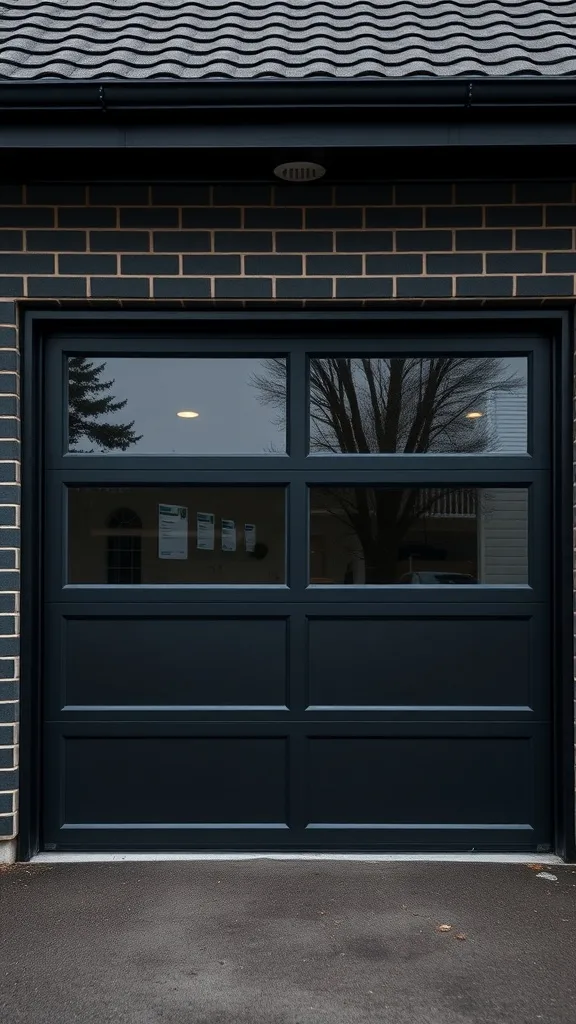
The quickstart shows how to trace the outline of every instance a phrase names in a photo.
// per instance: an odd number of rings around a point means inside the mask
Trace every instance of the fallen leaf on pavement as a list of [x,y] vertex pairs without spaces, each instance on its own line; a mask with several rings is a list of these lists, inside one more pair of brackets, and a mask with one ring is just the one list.
[[446,924],[442,924],[438,925],[436,930],[439,932],[448,932],[452,929],[452,925]]
[[527,865],[530,870],[536,871],[538,872],[543,870],[543,865],[536,863],[532,863]]
[[467,937],[465,933],[456,933],[455,938],[459,940],[464,941],[468,938]]

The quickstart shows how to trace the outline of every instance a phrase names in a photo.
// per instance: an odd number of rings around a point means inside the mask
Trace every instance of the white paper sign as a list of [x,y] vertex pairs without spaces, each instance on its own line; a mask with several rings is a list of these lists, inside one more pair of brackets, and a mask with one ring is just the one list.
[[226,551],[231,552],[236,551],[237,543],[237,534],[235,521],[231,520],[223,519],[221,521],[221,545],[222,551]]
[[175,505],[158,505],[158,558],[165,559],[187,560],[188,555],[188,511],[187,507]]
[[197,550],[214,550],[215,518],[214,514],[210,513],[205,513],[197,512]]
[[244,530],[245,548],[246,552],[252,552],[255,550],[256,542],[256,528],[255,524],[244,524]]

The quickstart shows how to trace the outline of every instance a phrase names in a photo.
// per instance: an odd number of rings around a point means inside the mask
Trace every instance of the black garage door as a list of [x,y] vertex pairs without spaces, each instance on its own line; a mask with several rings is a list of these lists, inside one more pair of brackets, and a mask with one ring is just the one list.
[[49,849],[548,849],[551,843],[550,612],[550,378],[546,340],[490,326],[490,334],[471,329],[402,332],[398,321],[274,322],[262,325],[207,318],[172,336],[115,332],[53,338],[47,349],[45,405],[44,846]]

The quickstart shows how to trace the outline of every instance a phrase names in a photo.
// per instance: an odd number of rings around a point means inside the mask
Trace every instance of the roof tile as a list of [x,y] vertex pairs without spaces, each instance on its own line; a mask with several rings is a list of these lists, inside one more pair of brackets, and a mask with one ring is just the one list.
[[0,79],[162,79],[166,80],[334,77],[343,78],[485,75],[576,75],[576,0],[368,0],[360,3],[347,0],[139,0],[0,0]]

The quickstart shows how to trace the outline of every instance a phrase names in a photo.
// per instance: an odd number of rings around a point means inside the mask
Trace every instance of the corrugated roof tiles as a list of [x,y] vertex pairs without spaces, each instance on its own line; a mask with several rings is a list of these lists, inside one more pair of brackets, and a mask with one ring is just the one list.
[[198,2],[179,0],[0,0],[0,77],[6,79],[244,79],[264,77],[299,79],[314,76],[339,78],[478,75],[499,76],[522,75],[576,75],[576,0],[409,0],[405,2],[352,2],[348,0],[205,0]]

